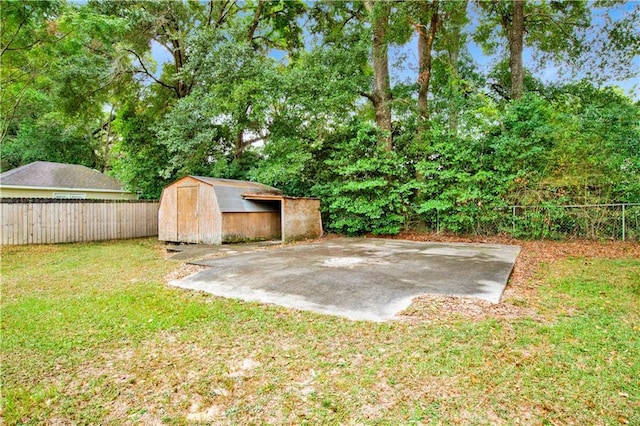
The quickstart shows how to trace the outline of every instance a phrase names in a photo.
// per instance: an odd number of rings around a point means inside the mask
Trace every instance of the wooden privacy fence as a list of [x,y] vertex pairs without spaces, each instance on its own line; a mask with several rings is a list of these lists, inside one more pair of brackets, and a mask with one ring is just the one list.
[[125,239],[158,235],[158,202],[139,200],[76,200],[54,199],[6,199],[0,199],[1,245],[45,244]]

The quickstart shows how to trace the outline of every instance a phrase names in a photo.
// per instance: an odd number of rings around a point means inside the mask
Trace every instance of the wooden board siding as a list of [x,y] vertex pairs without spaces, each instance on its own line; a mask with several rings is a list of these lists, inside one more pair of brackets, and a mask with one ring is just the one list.
[[165,241],[178,242],[177,212],[176,210],[177,202],[177,186],[169,186],[163,190],[158,212],[158,237],[160,241]]
[[222,238],[223,242],[232,242],[254,240],[258,240],[281,239],[281,233],[280,212],[253,212],[249,213],[222,213],[222,225],[223,233]]
[[199,200],[199,228],[200,242],[206,244],[222,244],[222,217],[218,207],[218,203],[216,197],[213,187],[204,183],[200,183]]
[[158,230],[159,240],[163,241],[214,244],[221,244],[222,236],[221,215],[219,211],[213,187],[190,177],[186,177],[164,188],[159,208]]
[[158,235],[158,202],[129,202],[50,200],[45,202],[0,202],[0,240],[2,245],[45,244],[137,238]]
[[177,187],[177,229],[178,240],[182,242],[192,243],[196,243],[200,242],[199,234],[198,207],[198,195],[199,189],[197,185],[192,186],[183,186]]

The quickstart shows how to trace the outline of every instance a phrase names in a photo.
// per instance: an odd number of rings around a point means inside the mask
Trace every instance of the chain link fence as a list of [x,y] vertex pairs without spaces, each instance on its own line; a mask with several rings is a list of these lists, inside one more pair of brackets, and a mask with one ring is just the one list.
[[[631,241],[640,241],[640,203],[620,203],[616,204],[556,205],[522,205],[499,207],[479,207],[474,211],[465,210],[465,216],[475,223],[465,225],[466,230],[482,235],[494,235],[500,233],[505,233],[517,238],[530,239],[556,239],[577,238]],[[437,232],[448,229],[442,217],[435,216],[427,222],[427,227]]]
[[540,238],[549,239],[576,237],[591,239],[606,239],[628,241],[640,241],[640,203],[622,203],[614,204],[567,205],[555,206],[511,206],[501,211],[511,218],[502,217],[501,230],[507,232],[516,237]]

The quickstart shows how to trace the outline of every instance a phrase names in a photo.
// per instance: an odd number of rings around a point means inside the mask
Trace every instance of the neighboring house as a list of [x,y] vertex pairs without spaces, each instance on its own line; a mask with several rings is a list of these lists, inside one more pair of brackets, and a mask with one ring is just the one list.
[[287,241],[319,237],[322,233],[322,226],[319,199],[287,197],[278,189],[253,182],[193,176],[187,176],[164,188],[159,206],[159,240],[170,242],[218,244],[225,242],[277,239]]
[[81,165],[65,164],[50,162],[38,161],[0,174],[0,198],[48,198],[71,199],[137,199],[136,194],[123,190],[122,185],[115,179],[105,174]]

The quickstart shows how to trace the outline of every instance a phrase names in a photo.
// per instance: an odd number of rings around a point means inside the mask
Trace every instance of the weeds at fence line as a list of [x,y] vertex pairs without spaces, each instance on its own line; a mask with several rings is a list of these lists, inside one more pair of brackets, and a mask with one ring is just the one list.
[[529,239],[548,239],[553,240],[571,238],[601,239],[629,241],[640,241],[640,203],[621,203],[617,204],[567,205],[522,205],[498,207],[483,206],[454,208],[451,212],[438,212],[425,220],[426,227],[430,230],[438,232],[445,231],[460,233],[469,232],[482,235],[508,234],[516,238]]

